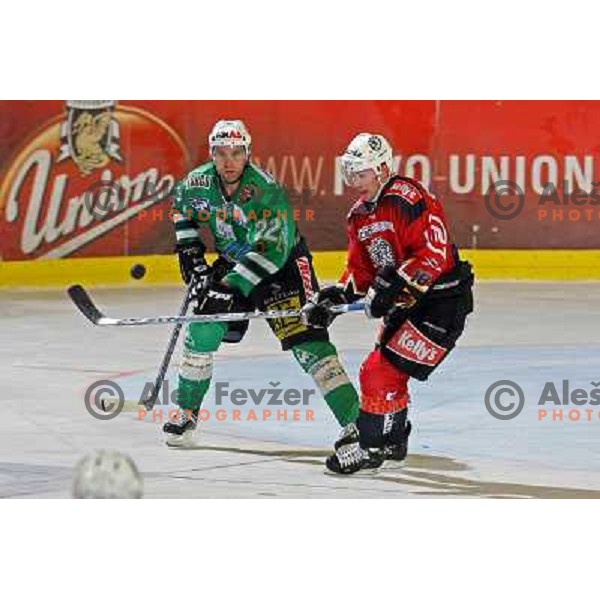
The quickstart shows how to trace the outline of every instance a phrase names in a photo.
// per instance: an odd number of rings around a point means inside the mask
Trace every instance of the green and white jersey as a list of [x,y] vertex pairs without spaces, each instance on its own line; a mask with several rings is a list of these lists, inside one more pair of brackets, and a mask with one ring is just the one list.
[[214,238],[216,250],[220,254],[236,262],[235,268],[223,279],[230,285],[238,289],[246,296],[265,278],[275,273],[284,266],[298,237],[297,230],[286,192],[271,176],[258,167],[249,163],[245,169],[236,191],[230,199],[226,197],[214,164],[210,162],[196,168],[174,187],[173,210],[177,241],[180,246],[197,241],[199,226],[208,225]]

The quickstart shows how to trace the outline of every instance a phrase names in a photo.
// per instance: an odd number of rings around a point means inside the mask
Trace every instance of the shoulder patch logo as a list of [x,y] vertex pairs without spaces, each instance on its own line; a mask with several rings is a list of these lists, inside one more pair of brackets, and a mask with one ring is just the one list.
[[253,199],[257,195],[258,189],[254,184],[248,184],[240,191],[239,202],[244,203]]
[[423,196],[421,191],[413,184],[404,180],[396,180],[388,190],[389,194],[397,195],[408,201],[412,205],[416,204]]

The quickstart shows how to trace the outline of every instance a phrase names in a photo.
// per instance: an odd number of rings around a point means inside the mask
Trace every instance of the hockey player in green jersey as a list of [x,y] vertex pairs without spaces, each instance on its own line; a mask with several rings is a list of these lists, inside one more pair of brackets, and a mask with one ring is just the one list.
[[[209,149],[212,160],[190,172],[174,189],[173,205],[178,257],[184,282],[210,277],[211,285],[206,289],[199,287],[195,311],[200,314],[246,311],[257,308],[261,311],[299,309],[319,290],[309,251],[294,221],[286,191],[268,174],[250,162],[251,136],[241,120],[218,121],[209,135]],[[248,327],[248,321],[229,323],[191,323],[187,329],[178,380],[177,403],[181,409],[163,428],[169,445],[186,445],[197,425],[199,408],[210,386],[214,354],[223,342],[234,343],[241,341]],[[285,351],[290,350],[302,369],[311,376],[340,425],[344,427],[356,420],[359,410],[357,393],[339,360],[336,349],[329,340],[327,330],[304,324],[299,317],[268,320],[269,325]],[[205,248],[197,232],[202,225],[208,225],[219,257],[209,266],[205,259]]]

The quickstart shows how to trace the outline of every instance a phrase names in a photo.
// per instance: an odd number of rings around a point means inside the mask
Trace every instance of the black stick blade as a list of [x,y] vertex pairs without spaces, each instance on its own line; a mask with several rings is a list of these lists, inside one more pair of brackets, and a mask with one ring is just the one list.
[[73,302],[84,316],[93,323],[97,324],[103,316],[85,289],[80,285],[74,285],[68,288],[67,293]]

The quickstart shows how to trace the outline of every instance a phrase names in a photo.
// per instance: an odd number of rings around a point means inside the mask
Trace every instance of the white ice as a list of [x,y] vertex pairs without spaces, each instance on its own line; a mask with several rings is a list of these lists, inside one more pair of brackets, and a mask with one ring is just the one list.
[[[149,417],[140,420],[135,403],[146,381],[153,381],[170,331],[165,327],[118,329],[93,327],[78,314],[62,291],[5,291],[0,293],[0,378],[2,382],[0,432],[0,497],[69,497],[73,464],[93,448],[113,448],[130,454],[143,473],[146,497],[568,497],[600,497],[600,406],[538,406],[545,382],[553,381],[560,392],[563,379],[589,392],[600,379],[597,307],[600,302],[600,283],[479,282],[476,291],[476,312],[471,316],[460,344],[427,383],[411,382],[411,419],[414,425],[409,458],[402,469],[389,468],[372,475],[340,477],[324,474],[323,461],[339,430],[318,392],[300,411],[314,410],[315,422],[293,421],[293,407],[215,405],[213,387],[203,406],[212,416],[201,428],[192,449],[169,449],[163,446],[158,424]],[[283,388],[314,389],[310,378],[304,375],[289,353],[283,353],[265,323],[254,322],[242,344],[226,346],[216,359],[214,380],[236,388],[270,388],[273,381]],[[91,289],[94,298],[113,316],[168,314],[177,311],[182,291],[178,288],[142,288],[134,290]],[[340,317],[330,332],[354,381],[360,363],[373,346],[377,325],[356,314]],[[112,421],[95,420],[86,410],[83,399],[87,386],[99,379],[115,380],[126,391],[126,409]],[[485,390],[500,379],[515,380],[526,395],[525,409],[517,418],[504,422],[491,417],[484,405]],[[263,409],[288,411],[288,422],[260,420]],[[563,421],[538,418],[538,409],[563,409]],[[214,411],[226,408],[228,419],[217,422]],[[579,407],[580,421],[569,420],[568,411]],[[232,409],[241,410],[242,422],[232,421]],[[246,421],[250,408],[254,408],[259,420]],[[170,371],[171,390],[176,372]],[[594,410],[591,422],[585,410]]]

